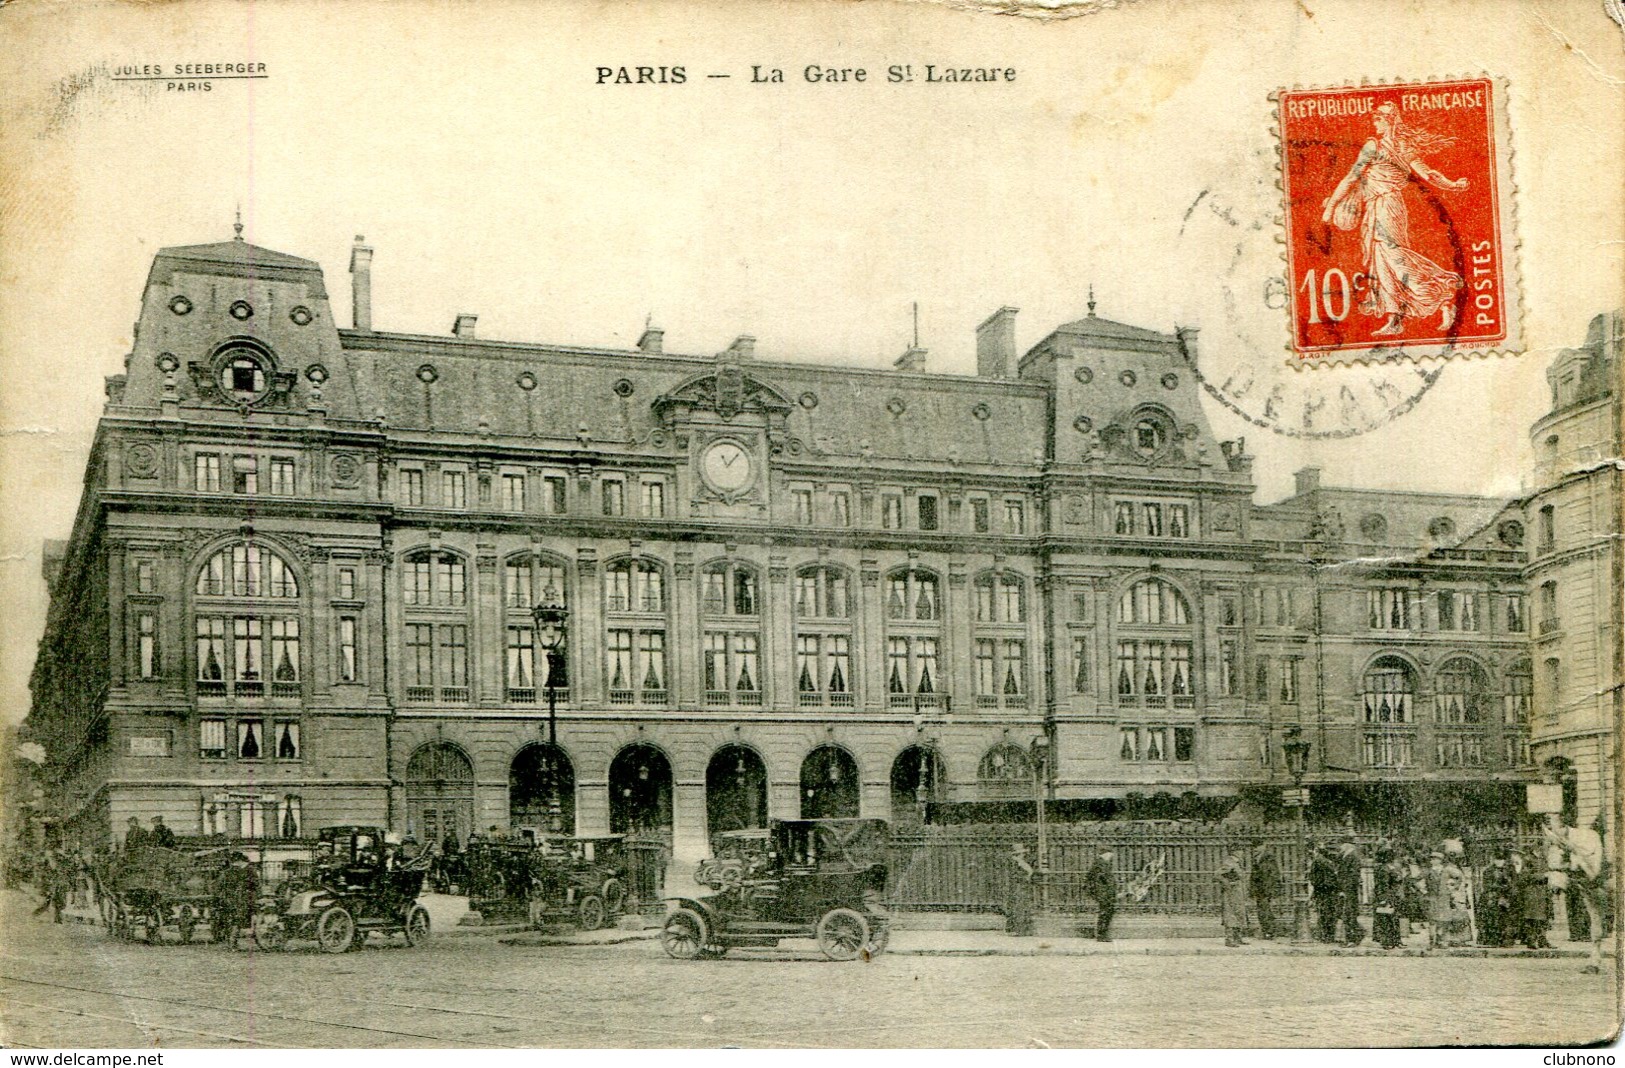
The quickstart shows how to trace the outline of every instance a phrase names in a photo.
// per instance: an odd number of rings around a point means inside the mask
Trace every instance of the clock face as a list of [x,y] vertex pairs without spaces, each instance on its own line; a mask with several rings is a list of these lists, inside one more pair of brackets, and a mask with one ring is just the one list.
[[736,493],[748,487],[753,479],[753,465],[749,453],[737,443],[732,441],[720,441],[711,445],[704,453],[701,462],[701,470],[706,480],[717,490],[724,493]]

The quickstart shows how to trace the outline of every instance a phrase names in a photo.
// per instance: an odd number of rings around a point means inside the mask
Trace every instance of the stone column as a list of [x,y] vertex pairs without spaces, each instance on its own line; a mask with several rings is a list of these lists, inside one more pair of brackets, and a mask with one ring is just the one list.
[[[601,608],[602,604],[597,549],[592,547],[580,547],[577,551],[577,607],[570,622],[569,639],[571,659],[569,680],[571,687],[572,704],[578,709],[590,707],[603,699],[600,687],[603,675],[601,650],[602,630]],[[607,810],[604,818],[607,824]]]
[[699,619],[693,553],[685,548],[674,553],[672,603],[674,624],[668,648],[668,683],[676,700],[676,708],[700,708],[701,697],[697,689],[701,678],[700,659],[704,639],[702,631],[696,628],[693,622]]
[[883,593],[880,587],[880,569],[877,559],[862,558],[859,569],[858,610],[851,652],[854,664],[859,665],[862,701],[861,708],[871,712],[882,712],[886,706],[885,677],[885,641]]
[[764,625],[764,653],[760,672],[761,682],[765,690],[764,706],[779,711],[791,711],[795,699],[793,641],[792,632],[794,608],[788,585],[789,569],[786,556],[774,554],[769,556],[768,577],[769,588],[760,607]]
[[469,594],[472,628],[476,647],[473,651],[471,669],[479,672],[477,703],[483,706],[505,705],[506,697],[503,657],[505,650],[504,622],[498,585],[498,560],[495,544],[480,541],[476,546],[476,566],[477,580]]
[[947,688],[951,694],[953,711],[966,715],[976,715],[977,707],[975,695],[973,644],[974,610],[968,594],[966,562],[955,557],[949,561],[943,598],[942,664],[946,667]]

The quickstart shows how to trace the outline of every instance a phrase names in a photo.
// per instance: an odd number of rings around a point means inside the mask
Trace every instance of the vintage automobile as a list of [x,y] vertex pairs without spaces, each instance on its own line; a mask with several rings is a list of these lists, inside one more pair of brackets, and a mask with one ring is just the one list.
[[104,925],[117,938],[134,938],[138,930],[142,939],[150,944],[160,942],[163,928],[174,927],[182,943],[190,942],[198,926],[209,922],[216,881],[229,860],[228,850],[216,849],[187,851],[157,847],[142,847],[118,854],[92,874],[97,882]]
[[425,878],[423,857],[407,862],[380,827],[343,825],[322,828],[318,833],[315,858],[307,875],[284,882],[276,894],[259,898],[253,923],[253,939],[260,948],[279,948],[294,940],[315,940],[324,952],[340,953],[361,945],[369,933],[402,934],[409,946],[420,946],[430,935],[430,914],[417,900]]
[[883,952],[889,939],[889,915],[883,903],[887,870],[879,852],[887,831],[884,821],[863,819],[824,819],[816,820],[773,820],[767,829],[727,832],[718,836],[715,856],[699,863],[694,880],[715,891],[705,897],[672,899],[661,937],[663,948],[673,959],[721,958],[729,948],[775,946],[783,938],[815,938],[826,957],[840,961],[871,957]]
[[533,927],[555,920],[572,921],[583,930],[595,930],[612,923],[625,912],[628,899],[627,866],[621,835],[593,837],[540,837],[532,859],[529,917]]

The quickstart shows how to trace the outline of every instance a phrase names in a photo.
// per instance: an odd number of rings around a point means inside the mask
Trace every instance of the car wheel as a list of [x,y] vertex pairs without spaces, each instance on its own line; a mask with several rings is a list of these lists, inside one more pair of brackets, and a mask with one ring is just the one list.
[[867,920],[859,913],[851,909],[837,908],[825,913],[817,927],[817,938],[820,948],[829,959],[837,961],[849,961],[857,958],[870,941],[870,929]]
[[612,916],[621,915],[625,910],[627,894],[625,885],[620,879],[611,877],[604,882],[601,893],[607,912]]
[[678,908],[668,916],[661,932],[661,943],[666,953],[674,959],[691,960],[699,957],[706,945],[709,933],[704,918],[696,911],[686,908]]
[[345,952],[351,948],[357,934],[355,922],[348,910],[341,906],[334,906],[323,912],[317,922],[317,941],[324,952],[335,954]]
[[284,948],[287,941],[284,929],[280,922],[273,918],[262,918],[255,921],[252,930],[254,945],[260,949],[272,951]]
[[581,929],[590,931],[600,929],[605,925],[606,917],[604,900],[597,895],[589,894],[582,899],[578,907],[578,918]]
[[408,945],[414,947],[422,945],[428,938],[430,933],[430,917],[426,909],[420,905],[413,905],[409,911],[404,927],[404,933]]

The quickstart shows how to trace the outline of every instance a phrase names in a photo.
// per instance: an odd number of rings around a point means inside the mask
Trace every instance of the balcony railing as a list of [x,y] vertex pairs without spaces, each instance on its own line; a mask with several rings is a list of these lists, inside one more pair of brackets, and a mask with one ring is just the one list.
[[514,687],[510,686],[507,690],[507,699],[510,704],[535,704],[537,697],[537,690],[533,687]]
[[1028,696],[1023,694],[1007,694],[976,694],[977,707],[985,709],[1008,708],[1025,708],[1028,704]]
[[1539,634],[1544,635],[1557,632],[1560,628],[1559,620],[1555,618],[1548,618],[1539,621]]
[[894,692],[888,694],[888,708],[894,709],[935,710],[951,710],[951,696],[943,693],[900,693]]
[[246,699],[259,699],[269,695],[274,698],[297,699],[303,695],[302,684],[299,680],[280,680],[271,682],[268,687],[264,679],[239,679],[235,680],[213,679],[195,680],[197,694],[201,697],[232,697]]
[[760,707],[764,701],[760,690],[707,690],[705,694],[705,704],[714,707]]
[[667,700],[667,690],[644,690],[610,689],[609,694],[609,704],[619,706],[655,706],[664,705]]

